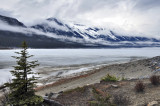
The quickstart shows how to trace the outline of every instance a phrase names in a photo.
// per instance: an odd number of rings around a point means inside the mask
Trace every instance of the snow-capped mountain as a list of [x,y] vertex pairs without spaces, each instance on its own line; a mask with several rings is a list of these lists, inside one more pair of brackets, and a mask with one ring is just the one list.
[[70,39],[70,37],[72,37],[77,38],[80,42],[82,41],[86,43],[91,44],[105,46],[118,46],[116,45],[123,46],[148,46],[159,45],[159,42],[160,40],[155,38],[151,38],[136,36],[127,36],[121,35],[116,32],[113,31],[109,29],[93,27],[87,27],[86,25],[76,24],[72,23],[66,24],[54,18],[50,18],[43,22],[43,23],[32,26],[32,28],[34,28],[46,33],[52,33],[58,35],[62,37],[66,37]]
[[[8,29],[4,29],[2,25],[0,27],[0,36],[1,40],[3,37],[3,43],[0,42],[0,45],[3,46],[6,39],[13,38],[9,40],[15,46],[20,43],[17,43],[23,40],[27,40],[30,44],[31,47],[37,47],[46,48],[46,47],[50,48],[61,47],[61,48],[66,47],[117,47],[137,47],[160,46],[160,40],[155,38],[152,38],[142,37],[134,35],[135,36],[125,34],[125,32],[122,34],[117,31],[109,29],[96,27],[91,27],[86,25],[78,24],[71,22],[64,22],[59,20],[55,18],[49,18],[43,21],[39,22],[34,25],[26,27],[22,22],[20,22],[16,19],[8,17],[2,16],[0,16],[0,21],[5,25],[3,26],[8,26],[12,28]],[[15,39],[19,39],[16,42]]]

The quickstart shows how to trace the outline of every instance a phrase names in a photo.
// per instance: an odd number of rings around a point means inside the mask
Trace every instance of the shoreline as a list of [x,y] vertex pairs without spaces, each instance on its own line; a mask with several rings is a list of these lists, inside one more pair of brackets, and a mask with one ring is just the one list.
[[[42,83],[43,85],[47,85],[49,84],[58,82],[65,79],[68,79],[81,76],[89,74],[94,73],[98,70],[102,69],[107,66],[115,64],[121,64],[131,62],[128,60],[124,61],[115,61],[107,63],[97,64],[93,65],[95,64],[86,64],[78,65],[66,66],[54,67],[45,67],[38,69],[40,70],[36,69],[38,70],[37,73],[41,73],[39,74],[43,76],[39,76],[43,79],[40,79],[38,83],[41,87]],[[58,73],[58,75],[51,75],[54,73]],[[52,79],[52,81],[47,81],[51,79]],[[68,73],[69,71],[69,74],[66,74],[66,72]],[[65,73],[65,75],[62,74]],[[61,67],[62,67],[62,71],[61,68]],[[59,75],[60,72],[60,77]],[[52,76],[47,76],[50,75]],[[53,79],[54,77],[54,81]],[[48,71],[45,71],[46,70]]]
[[[88,70],[84,71],[77,72],[67,75],[62,76],[64,77],[53,76],[48,76],[50,77],[45,76],[45,78],[43,75],[42,79],[39,80],[37,86],[38,86],[37,88],[43,89],[44,85],[45,86],[55,85],[55,83],[57,84],[61,82],[68,82],[68,80],[73,79],[71,80],[75,79],[80,78],[87,76],[88,76],[97,72],[104,69],[109,66],[112,65],[120,64],[124,64],[130,62],[136,61],[138,60],[142,60],[139,58],[135,60],[117,61],[115,61],[107,63],[97,64],[94,66],[90,64],[84,64],[83,66],[85,65],[86,66],[90,66],[88,67],[82,67],[82,68],[86,68]],[[51,72],[52,75],[52,73],[53,72],[49,71],[47,73],[45,70],[50,70],[56,68],[54,67],[43,67],[45,68],[41,68],[40,74],[41,72],[49,74],[51,73],[49,72]],[[53,77],[55,77],[55,79],[51,82],[45,83],[47,82],[43,83],[43,81],[48,81],[49,79],[53,79]],[[73,70],[72,69],[70,70],[68,71],[76,71],[80,69],[81,71],[81,68],[78,68],[79,69]],[[81,66],[82,65],[74,65],[72,66],[71,67],[77,66]],[[66,67],[70,67],[71,66],[64,66]],[[57,71],[58,70],[54,71],[57,72]],[[39,71],[36,72],[39,73]],[[42,72],[44,71],[45,71],[45,72]]]
[[129,59],[123,60],[117,60],[103,63],[93,64],[89,64],[73,65],[64,66],[48,67],[42,67],[38,69],[37,70],[36,72],[40,74],[41,80],[40,78],[37,85],[40,86],[44,85],[42,86],[48,85],[61,80],[66,79],[67,79],[80,76],[83,75],[81,76],[88,74],[89,74],[96,71],[100,69],[103,69],[104,67],[116,64],[122,64],[135,61],[139,60],[146,59],[146,57],[130,57]]
[[122,77],[124,77],[128,79],[128,80],[133,79],[142,78],[147,78],[147,76],[151,76],[153,74],[153,70],[149,67],[153,64],[150,62],[159,61],[160,59],[160,57],[156,56],[158,57],[149,58],[135,61],[127,62],[128,63],[113,64],[104,66],[101,68],[93,71],[86,74],[73,77],[69,78],[65,78],[57,81],[57,82],[42,86],[37,87],[36,90],[37,90],[36,94],[39,95],[44,96],[46,92],[47,93],[53,92],[57,93],[63,91],[67,91],[65,90],[72,89],[77,87],[81,87],[85,85],[91,85],[89,84],[99,83],[101,78],[108,74],[114,75],[121,78]]

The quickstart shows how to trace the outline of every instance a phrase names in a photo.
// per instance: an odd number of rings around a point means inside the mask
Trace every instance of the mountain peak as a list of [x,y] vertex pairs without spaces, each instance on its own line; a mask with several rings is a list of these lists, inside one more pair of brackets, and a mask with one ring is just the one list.
[[5,16],[0,15],[0,20],[12,26],[15,26],[26,27],[23,23],[18,21],[17,19]]
[[49,21],[53,21],[57,23],[58,25],[63,26],[62,22],[61,22],[57,19],[52,17],[47,19]]

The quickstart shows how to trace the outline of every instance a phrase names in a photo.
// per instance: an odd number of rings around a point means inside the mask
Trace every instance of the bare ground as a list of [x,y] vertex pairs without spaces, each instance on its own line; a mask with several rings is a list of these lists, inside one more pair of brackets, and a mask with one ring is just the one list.
[[[116,75],[114,76],[120,77],[124,77],[128,79],[146,78],[152,75],[156,67],[155,65],[154,67],[154,63],[159,62],[160,62],[160,57],[156,57],[149,59],[145,59],[122,64],[116,64],[105,66],[100,69],[98,69],[88,73],[87,75],[78,76],[71,78],[61,80],[58,82],[51,84],[47,86],[44,86],[37,88],[37,90],[36,94],[39,95],[43,96],[47,93],[54,92],[67,91],[65,90],[72,89],[77,87],[81,87],[85,85],[91,85],[89,84],[99,83],[102,77],[103,77],[107,74]],[[157,74],[159,74],[158,71]]]
[[[86,88],[82,91],[73,90],[73,91],[68,93],[64,93],[58,96],[59,97],[54,100],[61,102],[60,103],[66,106],[87,106],[89,105],[89,101],[93,100],[97,100],[94,97],[92,90],[93,87],[97,89],[98,91],[104,93],[102,94],[106,94],[111,95],[111,99],[117,94],[121,94],[126,97],[129,98],[130,102],[126,105],[121,105],[124,106],[144,106],[150,102],[154,101],[158,101],[160,104],[160,84],[159,86],[155,86],[150,83],[148,79],[144,79],[140,81],[142,81],[144,82],[145,88],[144,92],[137,93],[134,88],[138,80],[123,81],[117,82],[105,82],[94,84],[95,85],[86,86]],[[118,87],[114,87],[112,86],[113,84],[116,85],[118,85]],[[154,106],[158,106],[160,105],[156,105]]]

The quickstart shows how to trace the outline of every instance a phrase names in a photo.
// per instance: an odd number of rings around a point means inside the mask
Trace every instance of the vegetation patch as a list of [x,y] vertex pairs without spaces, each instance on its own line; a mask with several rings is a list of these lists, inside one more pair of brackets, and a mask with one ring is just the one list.
[[111,82],[115,82],[119,80],[120,79],[112,75],[108,74],[106,76],[101,79],[101,81]]
[[89,106],[114,106],[116,105],[112,103],[111,100],[111,96],[110,95],[99,90],[94,87],[92,88],[92,92],[94,96],[95,100],[89,101],[88,104],[89,102]]
[[124,93],[120,92],[122,93],[117,93],[113,95],[113,103],[117,105],[118,106],[126,106],[130,104],[130,102],[131,102],[129,97],[124,95]]
[[124,76],[123,78],[122,76],[121,81],[123,81],[127,80]]

